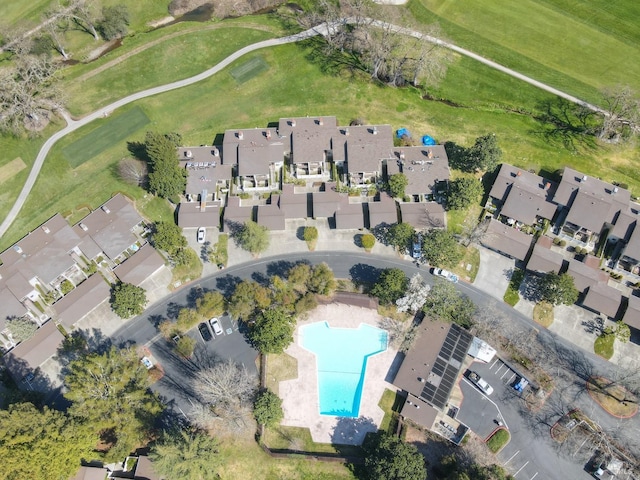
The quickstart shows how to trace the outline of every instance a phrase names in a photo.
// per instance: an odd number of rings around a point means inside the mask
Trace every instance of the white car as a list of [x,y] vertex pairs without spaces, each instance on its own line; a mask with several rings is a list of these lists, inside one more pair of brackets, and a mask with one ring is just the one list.
[[493,392],[493,388],[483,379],[475,372],[471,371],[468,376],[469,380],[487,395],[491,395]]
[[434,268],[433,270],[433,274],[440,277],[444,278],[449,281],[453,283],[458,283],[458,276],[444,269],[438,268]]
[[223,335],[223,330],[221,326],[220,325],[218,318],[214,317],[209,320],[209,322],[213,331],[214,331],[215,335],[219,335],[217,336]]
[[199,227],[197,233],[197,242],[202,244],[203,243],[205,242],[206,233],[206,229],[203,227]]

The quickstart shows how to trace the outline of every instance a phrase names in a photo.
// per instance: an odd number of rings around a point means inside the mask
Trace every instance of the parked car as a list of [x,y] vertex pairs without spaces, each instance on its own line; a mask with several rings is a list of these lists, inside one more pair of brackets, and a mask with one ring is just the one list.
[[438,268],[434,268],[433,270],[433,274],[440,277],[444,278],[449,281],[453,283],[458,283],[458,276],[444,269]]
[[197,242],[200,243],[204,243],[205,241],[206,233],[206,229],[203,227],[199,227],[197,233]]
[[220,325],[218,318],[214,317],[212,318],[211,318],[209,322],[214,333],[219,336],[224,334],[223,333],[223,329]]
[[477,387],[481,390],[487,395],[491,395],[493,389],[485,380],[480,377],[480,375],[473,371],[470,371],[468,377],[469,380]]
[[422,255],[422,248],[420,240],[420,238],[417,234],[413,239],[412,244],[412,258],[416,260],[420,259]]
[[213,337],[209,328],[207,324],[203,322],[198,325],[198,329],[203,340],[203,341],[207,342],[213,339]]

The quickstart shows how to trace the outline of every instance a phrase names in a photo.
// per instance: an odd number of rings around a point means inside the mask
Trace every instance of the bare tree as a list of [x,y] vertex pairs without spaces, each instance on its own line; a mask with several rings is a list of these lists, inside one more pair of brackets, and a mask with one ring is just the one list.
[[56,84],[55,74],[58,66],[50,59],[45,56],[20,55],[17,59],[15,65],[0,72],[0,130],[17,133],[25,128],[29,130],[40,130],[46,125],[52,112],[61,107],[62,101],[62,95]]
[[2,38],[2,46],[0,52],[8,52],[19,56],[28,54],[31,50],[33,42],[30,36],[30,32],[27,32],[25,28],[18,26],[7,26],[3,25],[0,29],[0,35]]
[[68,8],[74,22],[93,36],[96,41],[100,39],[99,35],[95,28],[96,20],[95,6],[93,0],[72,0]]
[[130,157],[125,157],[118,163],[118,172],[121,179],[127,183],[138,186],[143,186],[147,180],[148,171],[146,162]]
[[250,374],[245,368],[237,365],[231,361],[223,363],[219,363],[207,369],[201,371],[196,374],[194,384],[194,389],[202,401],[206,404],[214,406],[237,403],[244,404],[250,401],[257,385],[257,380],[255,376]]
[[637,132],[640,119],[640,102],[636,93],[627,86],[618,86],[618,87],[606,89],[602,92],[605,104],[602,126],[598,136],[601,140],[613,143],[618,142],[624,138],[630,132]]
[[410,280],[408,287],[404,296],[395,301],[399,312],[410,312],[414,313],[420,310],[425,303],[429,294],[431,287],[427,284],[425,284],[424,280],[420,274],[416,273]]
[[69,58],[64,46],[63,41],[64,41],[63,36],[64,32],[68,29],[68,23],[64,18],[60,21],[54,21],[58,15],[54,12],[48,12],[46,16],[54,15],[54,18],[49,17],[50,21],[45,22],[44,28],[50,37],[54,47],[62,56],[66,60]]

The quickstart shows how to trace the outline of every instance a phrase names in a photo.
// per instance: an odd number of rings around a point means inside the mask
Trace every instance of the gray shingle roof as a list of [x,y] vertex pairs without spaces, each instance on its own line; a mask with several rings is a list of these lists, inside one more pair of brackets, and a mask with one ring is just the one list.
[[631,295],[628,300],[628,306],[623,318],[623,321],[628,325],[636,329],[640,330],[640,298],[633,295]]
[[279,205],[279,195],[271,195],[271,203],[264,205],[259,205],[257,208],[257,223],[262,226],[266,227],[269,231],[281,230],[285,230],[285,216]]
[[398,222],[397,206],[395,200],[386,193],[381,193],[380,196],[379,201],[368,202],[369,214],[369,228],[373,229],[382,224],[392,225]]
[[145,244],[132,256],[117,267],[114,271],[118,278],[124,282],[133,284],[139,286],[148,278],[166,264],[163,257],[149,244]]
[[515,228],[506,225],[492,218],[489,223],[487,231],[482,240],[482,244],[488,247],[506,254],[519,260],[524,260],[529,252],[534,237],[521,232]]
[[618,317],[620,307],[622,299],[622,292],[614,288],[609,286],[605,283],[597,283],[591,286],[590,286],[583,301],[584,306],[614,319]]
[[596,268],[593,268],[575,259],[570,259],[567,273],[574,278],[574,283],[579,292],[583,292],[587,288],[600,282],[606,282],[609,277],[607,273]]
[[557,252],[552,251],[545,241],[540,242],[541,239],[548,239],[548,237],[540,237],[539,241],[534,246],[533,250],[526,267],[529,270],[543,273],[552,272],[559,273],[564,261],[563,255]]
[[364,228],[364,217],[363,204],[361,203],[350,204],[348,197],[344,196],[339,203],[335,212],[336,228],[339,229],[359,229]]
[[110,297],[110,287],[100,274],[94,274],[53,305],[58,317],[58,321],[63,324],[65,328],[70,329],[77,322]]
[[404,191],[408,195],[432,194],[436,182],[449,180],[450,174],[448,158],[445,150],[442,145],[436,145],[432,146],[422,146],[395,148],[394,153],[396,162],[390,159],[387,163],[388,174],[396,173],[397,164],[400,163],[399,171],[407,177],[408,184]]
[[182,228],[213,227],[218,228],[220,225],[220,206],[218,202],[206,202],[205,210],[202,211],[200,202],[181,202],[178,208],[178,225]]
[[399,203],[401,218],[403,223],[407,223],[416,229],[435,228],[444,228],[446,224],[446,213],[442,205],[435,202],[419,203],[403,203]]

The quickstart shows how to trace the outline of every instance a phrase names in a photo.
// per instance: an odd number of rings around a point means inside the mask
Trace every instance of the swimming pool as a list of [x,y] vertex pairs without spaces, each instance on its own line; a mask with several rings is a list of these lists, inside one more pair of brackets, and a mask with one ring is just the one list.
[[341,417],[358,417],[365,378],[367,359],[371,356],[386,351],[388,337],[386,331],[362,323],[357,329],[332,328],[325,322],[318,322],[301,327],[299,332],[301,337],[301,345],[316,355],[320,414]]

